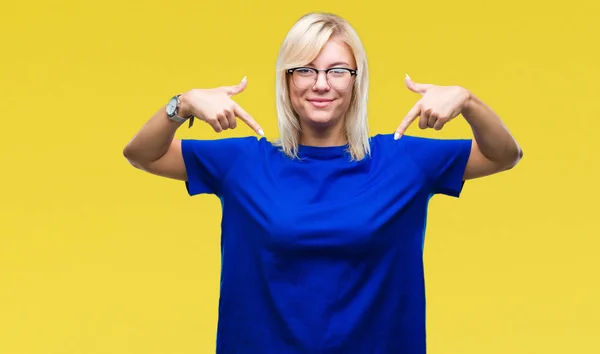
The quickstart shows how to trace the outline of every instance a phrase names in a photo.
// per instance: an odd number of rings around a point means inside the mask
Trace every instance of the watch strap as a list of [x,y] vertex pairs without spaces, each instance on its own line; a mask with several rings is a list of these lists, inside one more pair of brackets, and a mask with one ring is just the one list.
[[177,103],[176,106],[175,110],[174,115],[170,116],[168,116],[168,118],[178,123],[183,123],[187,120],[189,120],[189,127],[190,129],[193,125],[194,119],[194,115],[190,115],[189,117],[181,117],[178,115],[180,106],[180,102],[179,98],[182,94],[179,94],[174,97],[175,98]]

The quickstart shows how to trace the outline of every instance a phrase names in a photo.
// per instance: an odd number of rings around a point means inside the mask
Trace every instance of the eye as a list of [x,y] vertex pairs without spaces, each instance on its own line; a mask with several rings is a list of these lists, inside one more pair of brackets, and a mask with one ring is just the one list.
[[350,72],[344,69],[333,69],[329,71],[330,75],[337,76],[343,76],[349,73]]
[[313,74],[314,73],[311,69],[305,68],[300,68],[294,71],[296,72],[296,73],[303,76],[308,76]]

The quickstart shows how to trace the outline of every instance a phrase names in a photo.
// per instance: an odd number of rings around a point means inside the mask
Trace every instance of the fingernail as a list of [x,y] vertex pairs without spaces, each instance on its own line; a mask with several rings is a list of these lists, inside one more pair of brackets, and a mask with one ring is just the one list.
[[245,82],[247,80],[247,76],[243,76],[245,77],[241,80],[241,82]]
[[410,76],[409,75],[405,73],[407,79],[410,80],[411,80]]
[[394,136],[394,140],[398,140],[400,136],[401,135],[397,132],[395,132]]
[[264,133],[262,129],[259,129],[258,132],[260,136],[264,137]]

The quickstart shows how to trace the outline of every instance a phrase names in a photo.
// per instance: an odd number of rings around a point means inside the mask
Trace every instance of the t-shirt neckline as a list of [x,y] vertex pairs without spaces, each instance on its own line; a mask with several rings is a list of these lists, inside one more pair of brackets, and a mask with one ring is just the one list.
[[337,146],[321,146],[299,145],[298,148],[298,153],[299,157],[313,157],[330,158],[341,157],[347,155],[348,144]]

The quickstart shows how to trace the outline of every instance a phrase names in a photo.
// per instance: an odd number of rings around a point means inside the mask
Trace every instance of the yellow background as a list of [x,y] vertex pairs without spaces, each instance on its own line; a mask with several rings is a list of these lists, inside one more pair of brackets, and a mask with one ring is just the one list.
[[[214,196],[187,197],[182,183],[154,177],[132,168],[122,156],[122,149],[144,122],[174,94],[193,88],[236,84],[246,74],[250,85],[236,100],[262,124],[269,139],[277,138],[274,98],[274,65],[279,46],[288,29],[306,11],[333,11],[347,18],[358,29],[368,51],[372,82],[370,106],[372,133],[392,133],[418,97],[402,86],[405,71],[417,82],[464,85],[491,105],[503,118],[524,149],[525,157],[516,170],[467,183],[462,198],[437,197],[432,201],[426,247],[429,352],[435,354],[600,353],[600,315],[598,183],[598,134],[599,30],[600,5],[594,0],[576,0],[549,6],[547,1],[325,1],[273,2],[267,1],[62,1],[4,2],[1,12],[0,100],[2,181],[0,220],[0,354],[184,354],[214,352],[219,281],[219,237],[220,205]],[[200,121],[193,129],[180,129],[178,137],[212,138],[253,134],[245,125],[218,135]],[[440,137],[471,137],[467,124],[458,118],[440,132],[419,130],[415,123],[409,134]]]

